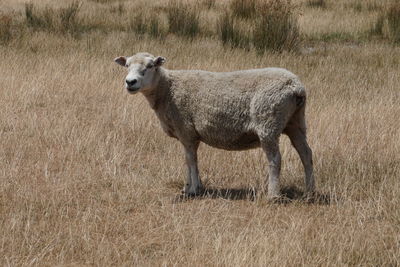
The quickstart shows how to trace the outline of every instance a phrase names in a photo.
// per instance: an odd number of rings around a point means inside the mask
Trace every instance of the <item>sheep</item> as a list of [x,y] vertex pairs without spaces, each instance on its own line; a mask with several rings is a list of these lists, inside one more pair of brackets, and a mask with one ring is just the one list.
[[199,70],[169,70],[162,67],[166,59],[159,56],[155,57],[148,53],[138,53],[130,57],[123,56],[113,59],[116,63],[127,68],[128,72],[125,81],[125,87],[130,94],[142,93],[148,101],[159,120],[163,129],[168,136],[178,139],[183,146],[188,170],[186,182],[182,192],[189,196],[198,195],[203,193],[204,188],[200,179],[197,161],[197,150],[201,142],[213,147],[228,150],[242,150],[260,147],[264,150],[269,164],[269,178],[263,189],[267,192],[267,198],[271,200],[281,199],[279,178],[281,166],[281,155],[279,149],[279,138],[282,133],[286,134],[299,155],[305,171],[305,179],[306,195],[312,194],[315,189],[313,171],[312,152],[306,140],[305,109],[306,101],[306,94],[305,89],[297,76],[285,69],[279,68],[270,68],[256,69],[228,72],[211,72]]

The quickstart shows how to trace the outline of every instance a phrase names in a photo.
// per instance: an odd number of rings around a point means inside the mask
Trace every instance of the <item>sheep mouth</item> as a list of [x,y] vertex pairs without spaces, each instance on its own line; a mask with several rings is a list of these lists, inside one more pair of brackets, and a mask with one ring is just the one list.
[[140,88],[128,87],[127,90],[129,93],[134,93],[138,92]]

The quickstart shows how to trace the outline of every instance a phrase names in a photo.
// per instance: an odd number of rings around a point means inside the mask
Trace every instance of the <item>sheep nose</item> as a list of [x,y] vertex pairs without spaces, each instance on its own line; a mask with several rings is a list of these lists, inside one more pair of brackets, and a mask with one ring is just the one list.
[[134,85],[137,81],[137,79],[132,79],[134,80],[126,80],[127,85],[130,86]]

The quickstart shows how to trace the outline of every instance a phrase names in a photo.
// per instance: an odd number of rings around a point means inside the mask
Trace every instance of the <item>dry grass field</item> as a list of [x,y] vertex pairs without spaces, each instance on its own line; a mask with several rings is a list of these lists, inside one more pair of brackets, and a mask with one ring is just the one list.
[[[165,32],[159,37],[136,34],[125,29],[131,17],[147,8],[163,14],[167,2],[85,0],[81,2],[79,19],[97,26],[78,35],[25,26],[25,0],[0,0],[0,14],[3,38],[0,48],[0,261],[3,266],[307,266],[400,266],[400,46],[392,43],[387,35],[367,35],[379,15],[387,9],[389,1],[326,0],[323,7],[315,1],[294,1],[294,8],[297,15],[301,41],[297,52],[265,52],[224,46],[213,33],[218,16],[229,6],[229,1],[205,1],[200,17],[202,34],[191,39]],[[299,159],[285,135],[281,139],[283,193],[293,201],[285,204],[269,204],[260,190],[267,174],[267,162],[261,149],[239,152],[228,152],[201,145],[199,152],[200,173],[208,191],[204,196],[185,200],[180,194],[186,170],[181,144],[163,134],[158,121],[142,95],[127,95],[123,87],[125,71],[112,61],[117,56],[130,55],[141,50],[167,57],[166,68],[225,71],[272,66],[287,68],[299,76],[308,89],[308,139],[314,154],[315,174],[319,198],[313,203],[303,201],[303,170]],[[41,0],[32,2],[38,10],[48,8],[58,9],[72,2]]]

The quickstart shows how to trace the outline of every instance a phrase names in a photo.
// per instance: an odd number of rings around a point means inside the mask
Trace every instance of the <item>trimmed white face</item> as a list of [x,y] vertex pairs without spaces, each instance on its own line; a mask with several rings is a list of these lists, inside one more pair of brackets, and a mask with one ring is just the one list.
[[[151,87],[154,76],[155,69],[154,65],[150,59],[148,63],[149,64],[128,63],[128,74],[126,77],[125,82],[125,86],[129,93],[133,93],[133,94],[138,92],[141,90]],[[129,58],[128,61],[129,63]]]
[[161,57],[154,58],[152,55],[145,53],[139,53],[131,57],[120,57],[115,59],[115,62],[128,68],[128,74],[125,79],[125,86],[128,92],[132,94],[142,91],[146,90],[155,86],[158,81],[157,79],[158,77],[157,73],[159,66],[161,66],[165,59]]

